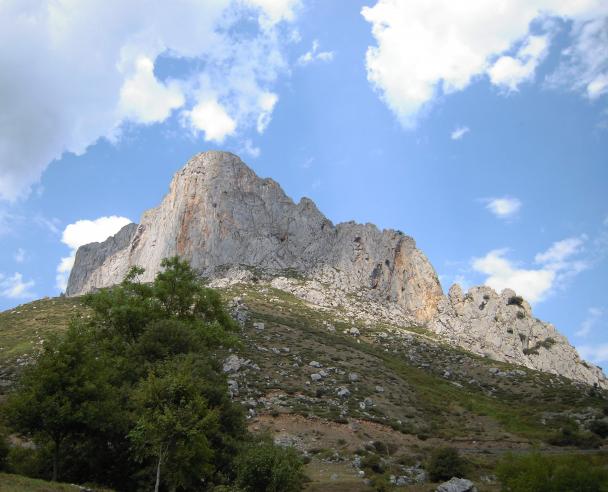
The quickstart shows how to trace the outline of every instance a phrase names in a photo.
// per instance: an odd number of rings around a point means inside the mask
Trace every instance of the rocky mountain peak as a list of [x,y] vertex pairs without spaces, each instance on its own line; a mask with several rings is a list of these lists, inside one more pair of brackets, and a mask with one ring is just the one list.
[[[487,287],[474,287],[465,294],[457,284],[444,296],[435,270],[413,239],[396,230],[379,230],[375,225],[348,222],[335,225],[320,212],[312,200],[303,197],[296,205],[273,179],[261,179],[235,154],[214,151],[197,154],[174,176],[168,193],[159,205],[143,214],[139,225],[130,224],[108,240],[78,248],[66,294],[75,295],[119,283],[132,265],[145,268],[144,281],[151,281],[159,270],[162,259],[177,255],[185,259],[204,276],[217,280],[235,268],[253,268],[274,276],[273,286],[289,290],[310,302],[332,309],[349,302],[364,303],[368,313],[375,313],[375,323],[387,318],[398,323],[427,327],[449,342],[485,356],[567,376],[576,380],[608,386],[601,370],[580,360],[576,351],[554,327],[533,317],[530,305],[513,291],[506,290],[499,294]],[[286,272],[296,272],[307,281],[296,286],[286,278]],[[246,279],[239,272],[235,278]]]

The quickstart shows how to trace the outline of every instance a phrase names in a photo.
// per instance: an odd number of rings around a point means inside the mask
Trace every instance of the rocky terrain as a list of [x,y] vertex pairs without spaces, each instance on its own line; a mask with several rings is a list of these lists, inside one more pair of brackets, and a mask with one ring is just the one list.
[[[397,316],[398,312],[385,311],[382,306],[358,297],[346,304],[342,293],[333,300],[322,284],[297,275],[271,274],[250,268],[234,267],[210,283],[218,290],[240,326],[240,348],[218,352],[232,397],[244,406],[253,433],[269,432],[278,444],[295,447],[310,461],[306,470],[312,481],[307,491],[370,491],[369,480],[382,480],[397,490],[432,491],[425,465],[432,450],[445,446],[456,448],[474,466],[470,477],[480,491],[500,489],[492,473],[497,460],[507,452],[521,453],[536,449],[548,454],[596,453],[589,449],[606,443],[588,431],[598,422],[607,422],[607,392],[567,378],[484,357],[457,347],[429,329],[402,323]],[[0,355],[0,396],[11,387],[20,366],[29,363],[45,336],[65,330],[71,319],[91,315],[78,296],[40,300],[0,313],[0,333],[4,334]],[[567,448],[553,444],[564,428],[572,429]]]
[[144,213],[139,225],[130,224],[104,243],[94,243],[79,248],[66,293],[71,296],[119,283],[132,265],[145,267],[144,280],[151,280],[158,271],[162,258],[177,255],[187,260],[216,286],[253,283],[260,278],[272,276],[272,287],[289,292],[318,309],[341,310],[347,320],[423,327],[446,342],[491,359],[513,363],[607,388],[608,381],[600,368],[582,361],[572,346],[553,326],[534,317],[528,303],[509,289],[499,294],[486,287],[475,287],[465,293],[455,284],[445,297],[433,267],[411,238],[398,231],[380,230],[372,224],[345,223],[334,225],[306,198],[295,204],[273,180],[260,178],[235,155],[223,152],[205,152],[194,157],[174,177],[169,192],[158,207]]

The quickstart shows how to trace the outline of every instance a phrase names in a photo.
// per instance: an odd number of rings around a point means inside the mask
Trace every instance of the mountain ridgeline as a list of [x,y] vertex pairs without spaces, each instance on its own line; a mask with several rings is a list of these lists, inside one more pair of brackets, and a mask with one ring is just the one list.
[[362,321],[370,325],[385,322],[407,326],[423,326],[447,343],[486,357],[564,376],[573,380],[608,388],[608,381],[601,369],[580,359],[576,351],[553,326],[534,317],[529,304],[510,289],[499,294],[487,287],[473,287],[465,294],[457,284],[444,295],[435,270],[413,239],[396,230],[379,230],[375,225],[350,222],[335,225],[323,215],[312,201],[304,197],[295,204],[274,180],[260,178],[234,154],[213,151],[196,155],[173,178],[169,192],[159,206],[145,212],[139,225],[130,224],[102,243],[91,243],[78,249],[66,293],[74,296],[119,283],[132,265],[145,268],[142,280],[151,281],[160,270],[162,259],[176,255],[188,261],[202,275],[217,285],[242,282],[256,282],[260,276],[270,279],[272,286],[290,292],[318,309],[339,308],[347,319]]

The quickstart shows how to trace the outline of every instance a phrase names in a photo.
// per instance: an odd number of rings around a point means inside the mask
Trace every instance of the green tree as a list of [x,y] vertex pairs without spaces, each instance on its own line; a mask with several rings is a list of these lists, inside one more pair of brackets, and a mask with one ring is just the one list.
[[166,475],[163,481],[173,490],[178,488],[191,489],[212,476],[213,470],[212,464],[213,450],[207,436],[218,432],[219,428],[218,412],[210,408],[202,393],[204,389],[194,361],[190,358],[179,358],[162,365],[139,384],[134,396],[139,417],[129,435],[140,458],[154,457],[156,464],[155,492],[159,491],[162,470]]
[[284,448],[274,445],[270,440],[252,444],[246,447],[239,459],[237,484],[246,492],[297,492],[302,490],[306,478],[303,472],[303,464],[296,451],[291,448]]
[[[127,490],[135,490],[140,479],[146,480],[152,468],[162,473],[162,482],[184,490],[201,489],[201,478],[210,483],[226,483],[235,476],[233,462],[246,431],[243,410],[229,399],[226,380],[215,354],[218,348],[236,346],[236,325],[224,308],[218,293],[204,286],[187,263],[175,257],[162,261],[163,269],[151,283],[140,282],[141,268],[133,267],[121,284],[85,296],[85,303],[91,310],[91,316],[74,322],[64,337],[50,337],[36,363],[24,371],[18,388],[10,398],[7,409],[12,429],[31,437],[41,444],[39,458],[45,463],[52,462],[54,480],[60,475],[72,481],[94,481]],[[52,459],[48,458],[47,448],[51,449]],[[139,460],[133,458],[134,449]]]
[[84,434],[88,431],[110,425],[110,421],[118,409],[114,391],[110,383],[110,368],[105,359],[98,356],[94,340],[89,330],[77,324],[73,324],[64,337],[51,337],[45,342],[42,352],[37,358],[36,363],[26,368],[15,391],[10,395],[5,408],[9,423],[16,430],[26,436],[41,442],[50,442],[52,449],[52,480],[58,480],[62,446],[67,439]]

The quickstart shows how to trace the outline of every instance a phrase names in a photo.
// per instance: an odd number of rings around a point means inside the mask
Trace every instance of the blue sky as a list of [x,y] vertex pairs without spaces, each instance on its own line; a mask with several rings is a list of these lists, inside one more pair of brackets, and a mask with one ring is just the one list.
[[137,222],[143,211],[160,203],[174,172],[194,153],[210,149],[230,150],[240,155],[260,176],[276,179],[294,200],[308,195],[333,222],[353,220],[399,229],[414,237],[437,269],[445,291],[455,281],[466,287],[485,283],[498,289],[511,287],[531,300],[537,316],[555,324],[586,357],[600,364],[608,362],[608,11],[604,1],[513,0],[499,10],[482,2],[369,0],[344,2],[339,0],[180,0],[167,12],[165,2],[73,2],[68,0],[19,2],[8,0],[0,11],[0,128],[0,309],[59,292],[77,245],[105,238],[128,220]]

